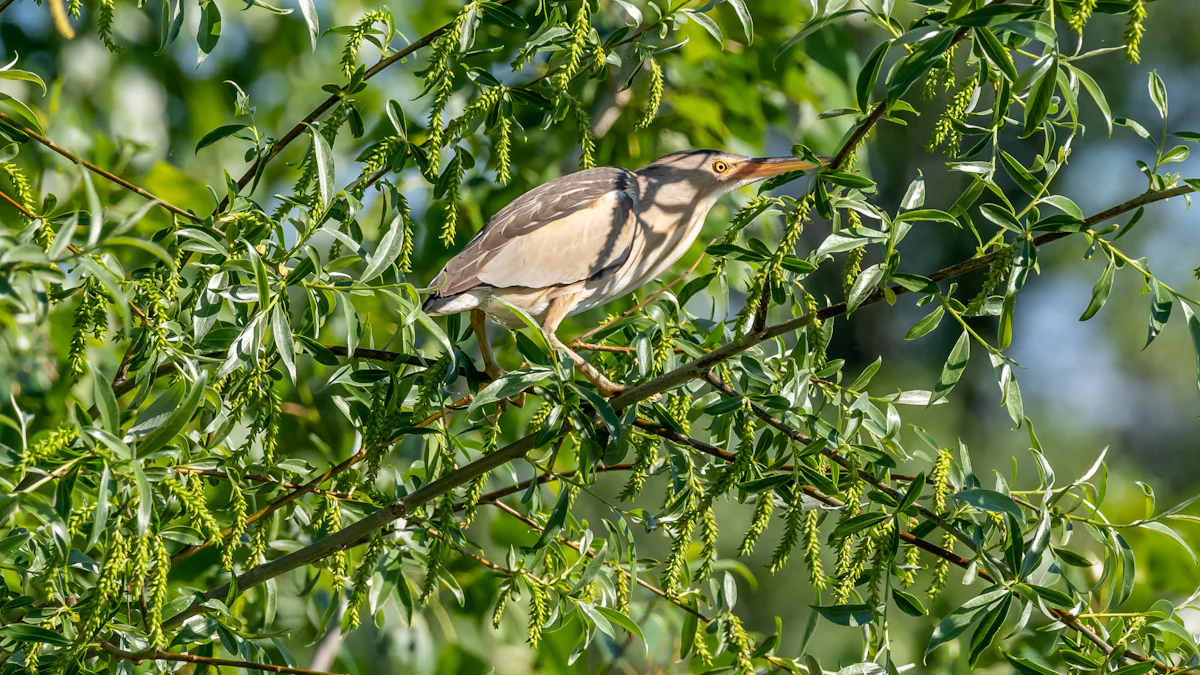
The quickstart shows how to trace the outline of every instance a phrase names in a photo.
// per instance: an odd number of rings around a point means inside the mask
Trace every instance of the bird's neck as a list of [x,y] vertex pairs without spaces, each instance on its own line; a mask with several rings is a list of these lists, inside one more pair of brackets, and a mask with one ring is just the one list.
[[656,277],[677,261],[690,247],[702,229],[707,214],[716,198],[696,199],[694,194],[671,185],[648,181],[641,185],[641,193],[639,197],[639,218],[645,238],[645,256],[650,263],[644,282]]

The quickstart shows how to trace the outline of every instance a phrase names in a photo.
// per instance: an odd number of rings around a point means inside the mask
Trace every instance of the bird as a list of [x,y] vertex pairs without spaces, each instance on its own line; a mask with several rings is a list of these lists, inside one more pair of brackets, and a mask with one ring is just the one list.
[[555,335],[563,319],[621,297],[647,284],[675,263],[690,247],[701,231],[709,211],[721,196],[755,182],[784,173],[813,169],[820,165],[791,157],[754,158],[716,150],[693,150],[671,153],[635,170],[609,166],[586,169],[563,176],[524,193],[495,214],[434,279],[421,309],[431,317],[469,312],[487,375],[495,380],[507,374],[496,360],[486,333],[487,318],[513,330],[525,324],[504,303],[514,305],[539,322],[552,347],[565,354],[606,399],[625,391],[627,386],[613,382]]

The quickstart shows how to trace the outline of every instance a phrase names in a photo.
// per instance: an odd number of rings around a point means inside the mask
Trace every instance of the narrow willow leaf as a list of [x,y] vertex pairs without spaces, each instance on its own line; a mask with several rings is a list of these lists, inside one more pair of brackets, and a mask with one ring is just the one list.
[[1004,598],[986,613],[972,637],[970,646],[969,665],[974,668],[980,657],[987,649],[991,645],[1003,624],[1011,605],[1012,595],[1008,594]]
[[144,536],[148,529],[154,503],[154,495],[147,478],[142,468],[140,461],[134,461],[130,465],[135,477],[138,495],[138,502],[136,516],[137,536]]
[[939,380],[935,385],[929,404],[930,405],[947,396],[962,376],[970,356],[970,335],[964,331],[960,336],[953,348],[944,366]]
[[1007,589],[1000,588],[989,591],[969,600],[942,619],[936,627],[926,648],[925,653],[926,657],[940,646],[954,639],[963,633],[984,613],[1010,593]]
[[854,604],[850,605],[818,606],[812,606],[821,616],[838,625],[855,627],[870,624],[873,617],[872,607],[862,604]]
[[201,15],[197,35],[198,54],[197,69],[215,48],[221,36],[222,30],[222,16],[215,0],[205,0],[200,7]]
[[397,215],[392,221],[374,253],[368,257],[366,268],[359,279],[359,283],[366,283],[373,280],[382,274],[395,260],[402,249],[404,242],[404,223],[401,215]]
[[1037,131],[1048,113],[1057,82],[1058,65],[1056,57],[1051,59],[1050,67],[1038,77],[1033,84],[1027,101],[1021,137],[1027,138]]
[[1020,523],[1025,523],[1025,515],[1021,507],[1009,496],[996,491],[980,488],[974,488],[954,494],[953,498],[985,511],[1012,515]]
[[914,340],[924,336],[936,329],[942,320],[944,313],[944,307],[938,304],[931,313],[922,319],[907,332],[904,338],[906,340]]
[[1197,362],[1197,373],[1198,371],[1197,384],[1198,390],[1200,390],[1200,321],[1190,306],[1187,301],[1181,301],[1181,306],[1192,342],[1194,352]]
[[291,381],[295,384],[296,378],[295,350],[289,318],[281,303],[276,303],[272,311],[272,333],[278,353]]
[[318,38],[320,34],[318,14],[313,0],[297,0],[299,5],[300,10],[306,24],[312,49],[315,53]]
[[885,58],[892,41],[888,40],[882,43],[875,48],[862,67],[856,83],[856,100],[859,111],[866,113],[870,100],[872,90],[877,80]]
[[336,193],[335,170],[332,150],[323,136],[310,126],[309,130],[313,140],[313,151],[316,164],[319,190],[323,208],[327,209],[331,206],[334,195]]
[[886,273],[885,267],[881,264],[875,264],[861,271],[854,284],[847,299],[847,314],[851,313],[873,294],[883,280]]
[[898,608],[907,615],[917,617],[926,615],[927,611],[919,599],[912,595],[893,587],[892,592],[892,596]]
[[231,136],[249,127],[245,124],[230,124],[220,126],[204,135],[196,145],[195,150],[197,153],[202,149],[223,139]]
[[1104,305],[1111,291],[1115,273],[1115,260],[1110,258],[1105,269],[1093,288],[1091,300],[1088,306],[1080,317],[1079,321],[1086,321],[1093,317]]
[[976,35],[980,38],[977,42],[989,60],[1007,77],[1010,82],[1014,82],[1020,77],[1010,54],[991,30],[985,27],[975,28]]
[[1174,298],[1171,292],[1157,279],[1153,279],[1151,283],[1153,290],[1147,340],[1143,349],[1151,344],[1165,326],[1169,319]]
[[1113,116],[1105,95],[1102,89],[1092,77],[1084,71],[1066,62],[1067,69],[1080,80],[1079,81],[1092,98],[1101,112],[1105,119],[1109,136],[1111,137],[1113,129]]
[[119,406],[115,395],[109,383],[102,377],[98,371],[93,371],[93,392],[94,402],[100,415],[102,427],[111,434],[118,435],[120,425],[119,416]]
[[750,46],[753,42],[754,28],[753,18],[744,0],[728,0],[729,4],[732,6],[742,25],[746,39],[746,44]]
[[207,371],[201,371],[189,388],[183,399],[162,424],[154,429],[137,443],[136,449],[139,457],[143,457],[166,445],[179,433],[192,417],[196,411],[204,390],[207,378]]

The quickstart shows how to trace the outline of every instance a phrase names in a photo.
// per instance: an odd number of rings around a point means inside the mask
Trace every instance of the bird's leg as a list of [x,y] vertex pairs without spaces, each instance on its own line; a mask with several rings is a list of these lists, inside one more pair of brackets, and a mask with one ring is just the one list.
[[553,299],[548,308],[543,324],[543,328],[552,346],[568,355],[582,374],[597,387],[600,394],[605,398],[610,398],[625,391],[628,387],[611,381],[581,356],[566,345],[556,336],[556,331],[563,318],[569,313],[570,309],[574,306],[577,294],[569,294]]
[[485,371],[488,376],[494,380],[504,376],[506,372],[496,361],[488,337],[486,327],[486,315],[480,309],[472,309],[470,313],[470,321],[480,349]]

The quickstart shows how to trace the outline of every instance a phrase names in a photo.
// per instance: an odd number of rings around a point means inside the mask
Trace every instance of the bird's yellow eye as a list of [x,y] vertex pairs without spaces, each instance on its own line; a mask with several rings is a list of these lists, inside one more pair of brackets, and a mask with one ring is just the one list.
[[716,173],[721,174],[725,173],[729,169],[729,165],[723,161],[716,161],[713,165],[713,169]]

